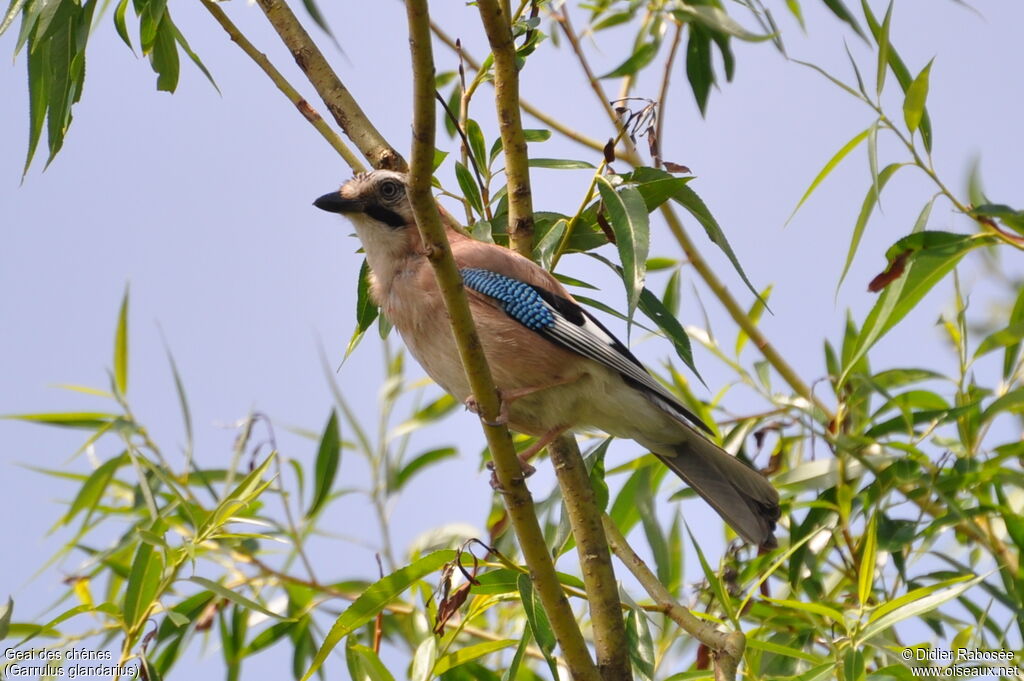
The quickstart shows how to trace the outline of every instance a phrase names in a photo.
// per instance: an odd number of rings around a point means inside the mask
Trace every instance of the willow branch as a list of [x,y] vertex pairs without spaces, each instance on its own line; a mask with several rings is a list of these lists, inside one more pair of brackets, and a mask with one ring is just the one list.
[[658,609],[679,625],[682,629],[712,650],[714,656],[716,681],[735,681],[738,667],[745,647],[746,639],[742,632],[723,632],[706,622],[699,619],[687,609],[676,602],[668,590],[640,557],[635,553],[610,517],[602,515],[604,530],[612,551],[641,584],[657,605]]
[[601,681],[574,614],[562,589],[535,513],[532,498],[523,478],[521,466],[506,427],[489,425],[498,421],[500,402],[475,326],[461,280],[431,190],[435,134],[434,71],[427,0],[406,0],[414,78],[414,114],[409,196],[427,255],[443,297],[463,366],[480,410],[482,424],[508,513],[530,570],[531,579],[551,624],[573,679],[577,681]]
[[676,29],[672,41],[669,54],[665,64],[659,96],[655,137],[659,154],[654,160],[655,166],[660,168],[662,164],[663,135],[667,98],[669,89],[671,73],[681,40],[684,24],[676,21]]
[[601,510],[597,507],[593,490],[583,459],[574,436],[568,433],[556,439],[548,448],[563,498],[577,548],[586,594],[589,603],[598,670],[605,681],[631,680],[632,676],[628,652],[629,648],[618,590],[607,539],[601,521]]
[[274,84],[295,106],[306,119],[339,154],[354,172],[364,172],[366,169],[361,160],[298,91],[291,85],[262,52],[251,43],[216,3],[209,0],[201,0],[202,4],[226,32],[231,40],[262,69]]
[[515,47],[507,13],[508,5],[500,6],[497,0],[478,0],[478,9],[493,54],[495,98],[499,128],[504,154],[508,189],[507,193],[509,204],[508,229],[512,248],[526,257],[532,257],[534,225],[526,139],[523,130],[519,106],[519,81]]
[[407,166],[405,160],[383,137],[372,124],[284,0],[258,0],[258,4],[294,58],[299,67],[310,81],[340,127],[373,167],[404,171]]

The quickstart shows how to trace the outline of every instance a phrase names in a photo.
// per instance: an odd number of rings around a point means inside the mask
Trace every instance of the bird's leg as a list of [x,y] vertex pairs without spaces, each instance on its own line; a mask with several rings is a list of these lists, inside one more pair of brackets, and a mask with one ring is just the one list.
[[[528,462],[552,442],[568,430],[569,426],[559,426],[550,430],[539,437],[537,441],[526,450],[520,453],[517,457],[521,467],[523,479],[527,478],[535,472],[536,468]],[[490,482],[492,489],[503,492],[494,470],[494,464],[490,460],[485,466],[492,471]]]
[[547,389],[572,383],[579,379],[579,375],[568,378],[560,378],[546,384],[509,390],[497,389],[500,403],[498,418],[493,422],[485,419],[481,416],[479,405],[474,395],[470,395],[464,402],[465,407],[470,411],[478,415],[485,424],[493,426],[507,425],[509,420],[509,405],[516,400]]

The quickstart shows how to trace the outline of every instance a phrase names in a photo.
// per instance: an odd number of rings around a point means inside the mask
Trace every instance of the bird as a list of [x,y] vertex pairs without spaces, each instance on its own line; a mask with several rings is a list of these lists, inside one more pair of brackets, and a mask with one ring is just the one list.
[[[649,451],[700,495],[745,541],[767,550],[777,545],[773,532],[780,513],[778,492],[763,474],[731,455],[711,440],[712,430],[651,375],[629,349],[575,299],[552,273],[513,250],[471,238],[439,204],[438,207],[483,349],[501,398],[501,421],[515,431],[540,438],[531,449],[533,454],[567,431],[599,430],[617,438],[632,439]],[[444,303],[418,229],[408,195],[408,175],[391,169],[357,174],[339,188],[314,200],[314,207],[347,217],[361,241],[370,273],[370,294],[426,373],[447,392],[472,408],[475,402],[457,350]]]

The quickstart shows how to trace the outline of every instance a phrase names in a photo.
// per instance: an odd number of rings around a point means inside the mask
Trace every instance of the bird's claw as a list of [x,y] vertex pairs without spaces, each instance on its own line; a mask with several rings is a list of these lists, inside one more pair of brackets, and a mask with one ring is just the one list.
[[[501,484],[498,479],[493,461],[488,461],[485,465],[487,469],[491,471],[489,483],[492,489],[503,494],[509,492]],[[531,476],[536,472],[536,468],[521,458],[518,458],[520,465],[522,474],[516,480],[521,481]]]
[[502,391],[498,388],[499,406],[499,413],[497,419],[492,421],[484,417],[481,411],[479,404],[473,394],[467,397],[464,403],[467,410],[478,415],[483,423],[493,427],[497,427],[507,425],[509,421],[509,410],[508,403],[502,395]]

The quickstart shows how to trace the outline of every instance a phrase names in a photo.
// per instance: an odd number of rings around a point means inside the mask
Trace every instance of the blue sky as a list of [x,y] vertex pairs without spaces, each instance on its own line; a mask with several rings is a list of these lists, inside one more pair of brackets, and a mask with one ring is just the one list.
[[[0,71],[0,378],[0,413],[106,408],[93,398],[53,388],[58,382],[107,387],[117,306],[125,286],[131,284],[131,397],[137,415],[171,454],[183,443],[181,420],[160,333],[175,355],[191,401],[199,461],[208,467],[226,464],[235,432],[226,426],[255,408],[280,425],[320,430],[332,404],[317,348],[339,361],[353,328],[358,257],[348,224],[312,208],[311,201],[349,177],[350,171],[197,4],[171,4],[175,19],[220,84],[220,95],[186,62],[177,94],[156,93],[151,68],[123,46],[105,17],[91,41],[85,92],[62,152],[44,173],[40,160],[20,185],[28,125],[23,56]],[[698,115],[679,62],[668,104],[663,156],[692,168],[695,188],[718,218],[756,287],[775,286],[763,330],[809,382],[823,377],[822,339],[836,337],[848,308],[860,319],[874,301],[865,284],[884,267],[883,250],[909,229],[933,189],[919,172],[906,169],[891,182],[842,290],[834,292],[858,209],[870,182],[864,150],[857,150],[816,193],[787,228],[782,226],[811,179],[836,149],[872,122],[872,112],[810,70],[788,62],[769,46],[737,44],[737,78],[712,94],[706,121]],[[914,74],[934,55],[929,103],[935,131],[935,166],[955,192],[962,190],[971,160],[978,157],[991,198],[1019,206],[1024,138],[1020,128],[1022,54],[1017,33],[1024,20],[1021,3],[976,2],[980,16],[952,1],[897,2],[891,38]],[[13,593],[17,619],[31,619],[63,591],[59,578],[76,570],[71,558],[31,581],[33,574],[69,535],[62,531],[47,535],[75,488],[26,469],[23,464],[87,472],[86,457],[67,463],[82,434],[1,421],[3,490],[0,503],[5,545],[19,560],[0,562],[0,597]],[[345,54],[321,41],[330,60],[380,130],[403,152],[408,148],[410,108],[408,55],[400,2],[323,4]],[[480,523],[492,493],[475,459],[482,442],[473,417],[460,413],[417,440],[419,446],[458,443],[465,453],[421,478],[393,509],[393,539],[399,556],[415,536],[437,524]],[[523,75],[524,96],[589,135],[603,139],[613,132],[567,52],[547,42]],[[806,0],[807,36],[775,2],[790,54],[852,80],[841,39],[845,38],[867,74],[874,72],[869,51],[834,18]],[[873,353],[874,365],[955,365],[932,323],[949,298],[945,286]],[[364,420],[373,422],[381,362],[378,345],[370,338],[336,376]],[[307,96],[313,96],[256,6],[234,1],[224,9]],[[535,171],[535,208],[573,212],[589,180],[587,171]],[[458,3],[434,3],[435,18],[476,55],[485,54],[475,9]],[[378,538],[365,504],[348,497],[329,509],[338,529],[374,544]],[[333,544],[338,577],[376,574],[371,549]],[[608,71],[629,54],[628,34],[610,31],[594,54],[596,72]],[[739,299],[751,299],[728,263],[691,222],[686,225]],[[624,308],[622,288],[581,260],[567,262],[569,271],[606,284],[598,299]],[[556,137],[533,149],[540,156],[599,160],[596,154]],[[713,542],[721,540],[720,524],[706,507],[688,504],[688,520]],[[698,284],[712,327],[730,346],[736,329]],[[698,366],[714,394],[731,377],[707,353],[697,352]],[[702,326],[703,316],[685,269],[681,321]],[[944,204],[937,204],[930,227],[964,232],[970,227]],[[495,135],[489,88],[476,96],[474,113],[491,141]],[[315,445],[287,433],[280,436],[287,455],[311,462]],[[354,455],[345,455],[339,486],[365,483],[365,469]],[[656,364],[672,352],[665,340],[647,340],[637,347],[641,358]],[[680,256],[660,224],[654,224],[652,255]],[[738,390],[724,401],[736,413],[759,403]],[[660,83],[654,73],[639,81],[635,94],[655,97]],[[898,118],[901,100],[891,77],[885,105]],[[438,46],[438,69],[453,69],[454,56]],[[459,490],[439,504],[432,492],[440,485]],[[0,38],[0,52],[13,50],[14,32]],[[978,259],[961,268],[971,287]],[[542,471],[532,484],[544,491],[552,478]],[[974,303],[984,305],[993,291],[981,287]],[[896,147],[882,143],[883,158],[896,160]],[[1017,274],[1022,270],[1008,251],[1003,260]],[[618,463],[629,457],[629,446],[617,448]],[[455,151],[456,143],[439,137],[439,147]],[[441,179],[456,187],[448,164]],[[737,4],[729,9],[750,26]]]

